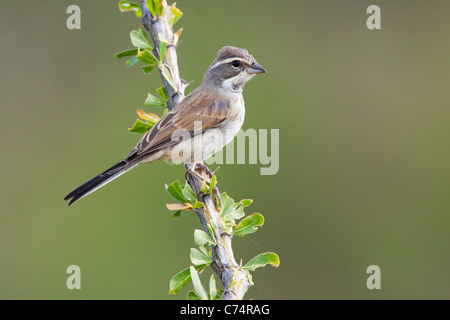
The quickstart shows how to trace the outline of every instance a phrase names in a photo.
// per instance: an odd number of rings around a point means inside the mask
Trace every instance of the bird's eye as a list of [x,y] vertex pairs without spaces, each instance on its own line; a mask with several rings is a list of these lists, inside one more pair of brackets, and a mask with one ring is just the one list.
[[241,62],[237,60],[235,60],[231,62],[231,65],[235,68],[239,68],[241,64]]

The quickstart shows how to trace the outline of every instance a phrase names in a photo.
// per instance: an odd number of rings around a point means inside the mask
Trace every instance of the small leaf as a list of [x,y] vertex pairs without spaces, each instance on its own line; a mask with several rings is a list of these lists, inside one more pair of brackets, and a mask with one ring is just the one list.
[[176,274],[170,281],[169,287],[170,287],[169,291],[169,295],[172,294],[177,294],[182,287],[183,287],[191,281],[190,270],[191,269],[187,268]]
[[161,87],[155,90],[157,91],[157,92],[163,100],[168,101],[168,95],[164,86]]
[[252,203],[252,200],[245,199],[240,201],[239,203],[234,203],[234,200],[229,197],[226,193],[222,193],[221,197],[223,202],[220,212],[220,214],[223,218],[225,222],[230,222],[231,225],[233,225],[235,219],[239,219],[245,216],[244,208],[248,206]]
[[120,58],[118,59],[125,57],[132,56],[136,56],[138,53],[138,49],[134,48],[135,49],[131,49],[125,50],[115,54],[115,57]]
[[138,57],[134,57],[131,59],[126,61],[126,68],[129,68],[139,61],[137,58]]
[[278,255],[274,253],[270,252],[266,253],[264,253],[257,256],[252,259],[245,265],[243,267],[244,270],[254,271],[256,269],[260,267],[264,267],[265,265],[270,264],[274,266],[274,267],[278,267],[280,263]]
[[153,17],[154,15],[155,17],[155,5],[154,0],[147,0],[147,4],[149,11]]
[[183,203],[179,204],[166,204],[166,206],[169,210],[174,211],[184,210],[188,210],[192,208],[192,205],[189,203]]
[[144,103],[146,106],[153,107],[162,107],[166,106],[166,102],[153,95],[149,93],[147,98]]
[[194,241],[196,245],[200,246],[204,246],[207,244],[215,245],[215,243],[206,232],[202,230],[196,229],[194,232]]
[[210,299],[213,300],[214,300],[217,294],[216,282],[214,276],[215,275],[211,275],[210,282],[209,281],[210,291]]
[[[181,288],[188,284],[191,280],[191,277],[190,268],[187,268],[174,275],[170,281],[169,286],[169,295],[172,294],[177,294]],[[198,266],[194,268],[199,272],[200,272],[207,266]]]
[[162,64],[161,71],[161,72],[164,77],[173,88],[176,89],[176,87],[174,83],[173,79],[170,73],[167,68],[163,65]]
[[211,264],[211,259],[210,257],[205,255],[204,253],[199,251],[198,249],[192,248],[191,247],[190,256],[191,262],[196,266],[206,265],[207,266]]
[[204,204],[201,202],[197,201],[195,194],[187,183],[186,184],[183,190],[178,180],[176,180],[176,181],[169,185],[170,186],[166,185],[166,189],[170,195],[176,199],[184,204],[188,204],[191,206],[190,209],[194,209],[202,207]]
[[144,73],[144,74],[148,74],[152,72],[151,71],[157,66],[153,64],[154,65],[147,65],[143,67],[142,68],[142,69]]
[[197,295],[195,291],[191,290],[187,293],[186,299],[189,300],[201,300],[201,298]]
[[165,42],[160,42],[159,47],[159,54],[160,62],[163,63],[164,55],[167,45],[167,43]]
[[138,31],[147,41],[148,39],[147,34],[145,30],[143,28],[139,28]]
[[145,51],[139,51],[138,55],[137,56],[138,59],[143,62],[151,65],[155,65],[159,63],[159,62],[153,54],[148,50],[143,50]]
[[155,15],[156,13],[159,17],[160,16],[162,15],[163,7],[162,0],[152,0],[153,3],[154,1]]
[[212,178],[211,177],[209,188],[208,193],[211,194],[213,190],[217,183],[216,181],[216,177],[214,174]]
[[137,48],[140,48],[144,50],[151,50],[154,48],[153,47],[148,41],[144,35],[141,32],[134,30],[130,32],[130,36],[132,44]]
[[228,196],[224,191],[221,195],[222,201],[222,206],[220,210],[220,215],[223,217],[225,217],[228,212],[232,210],[233,210],[234,200]]
[[253,200],[251,199],[244,199],[239,202],[241,203],[243,207],[246,207],[253,203]]
[[160,119],[158,116],[152,113],[146,113],[141,109],[140,109],[136,111],[139,118],[144,120],[148,123],[153,125],[157,123]]
[[153,127],[153,125],[142,121],[138,119],[137,119],[135,123],[132,127],[133,128],[128,128],[129,131],[132,132],[140,134],[144,134],[148,131]]
[[250,284],[250,285],[254,285],[253,281],[252,280],[252,276],[249,270],[243,270],[244,274],[245,273]]
[[264,224],[264,218],[261,214],[257,213],[255,213],[243,219],[237,226],[235,230],[234,235],[241,236],[241,237],[246,235],[249,234],[256,232],[258,228]]
[[181,216],[181,210],[180,210],[176,212],[172,215],[172,218],[177,218]]
[[193,206],[193,208],[199,208],[203,206],[204,205],[203,202],[199,202],[196,197],[195,193],[187,182],[186,182],[183,190],[182,191],[183,194],[189,201]]
[[208,193],[207,183],[206,182],[206,178],[204,178],[202,182],[202,184],[200,190],[200,191],[204,193]]
[[198,248],[200,251],[201,252],[207,257],[208,257],[208,258],[211,263],[211,256],[208,248],[206,247],[208,246],[199,246]]
[[174,3],[171,7],[169,22],[169,23],[171,27],[182,17],[183,14],[178,8],[177,9],[175,4]]
[[189,200],[183,195],[183,191],[180,184],[178,180],[177,180],[172,183],[173,184],[167,185],[166,184],[166,189],[169,194],[174,198],[179,201],[183,203],[189,202]]
[[196,269],[192,266],[190,267],[190,271],[191,279],[193,284],[194,290],[199,297],[203,300],[208,300],[208,297],[206,292],[201,282],[197,272]]
[[141,9],[139,4],[129,1],[120,1],[119,4],[119,10],[122,12],[127,12],[131,11],[135,12],[135,13],[137,17],[141,17],[142,15]]

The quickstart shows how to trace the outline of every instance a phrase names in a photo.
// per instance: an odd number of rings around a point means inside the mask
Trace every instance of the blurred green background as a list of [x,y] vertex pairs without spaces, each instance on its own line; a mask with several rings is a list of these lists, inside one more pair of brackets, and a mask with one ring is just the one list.
[[[175,27],[184,27],[179,53],[180,73],[185,80],[192,81],[187,93],[200,84],[204,72],[222,45],[245,46],[268,71],[248,84],[244,93],[247,111],[243,129],[280,129],[280,171],[275,176],[260,176],[260,165],[222,165],[218,172],[219,188],[235,199],[254,198],[246,213],[262,212],[267,223],[255,234],[233,240],[235,256],[245,262],[261,252],[275,251],[282,261],[278,269],[268,266],[253,273],[254,284],[245,298],[264,299],[449,299],[450,122],[449,1],[206,1],[177,1],[178,6],[185,14]],[[132,13],[119,13],[116,0],[100,1],[77,0],[1,1],[0,22],[0,126],[2,153],[0,160],[0,299],[185,299],[186,288],[176,296],[168,296],[169,278],[189,265],[189,248],[194,247],[193,231],[201,226],[195,214],[186,214],[174,220],[164,204],[173,202],[163,185],[184,177],[184,167],[157,163],[139,167],[69,208],[62,198],[74,188],[123,158],[140,138],[126,130],[136,120],[136,110],[141,108],[148,93],[161,85],[156,73],[146,76],[136,67],[128,69],[113,54],[130,47],[129,32],[141,23]],[[366,8],[373,3],[381,7],[382,29],[371,31],[366,28]],[[81,6],[81,30],[66,29],[66,8],[72,3]],[[81,266],[81,290],[66,289],[66,268],[73,264]],[[381,290],[366,289],[366,267],[375,264],[381,267]],[[206,285],[208,270],[202,278]]]

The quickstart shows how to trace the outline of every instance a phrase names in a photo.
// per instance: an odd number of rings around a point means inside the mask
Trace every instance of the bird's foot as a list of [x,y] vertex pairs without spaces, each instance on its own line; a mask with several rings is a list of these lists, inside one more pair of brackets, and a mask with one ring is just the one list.
[[195,165],[195,170],[199,169],[204,171],[208,176],[211,179],[215,173],[220,167],[218,167],[212,172],[206,165],[201,162],[200,162]]

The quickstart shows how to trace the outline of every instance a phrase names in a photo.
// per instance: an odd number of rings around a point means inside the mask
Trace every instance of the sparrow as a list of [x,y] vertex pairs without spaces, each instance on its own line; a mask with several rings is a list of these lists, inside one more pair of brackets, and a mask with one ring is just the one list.
[[108,169],[69,193],[63,200],[70,200],[69,206],[140,164],[153,162],[162,159],[169,163],[184,164],[190,170],[200,167],[204,167],[203,162],[230,142],[241,128],[244,121],[245,107],[242,93],[245,84],[257,74],[267,72],[245,49],[230,46],[226,46],[219,50],[216,57],[204,74],[202,84],[183,99],[180,103],[157,122],[140,140],[137,144],[125,158]]

